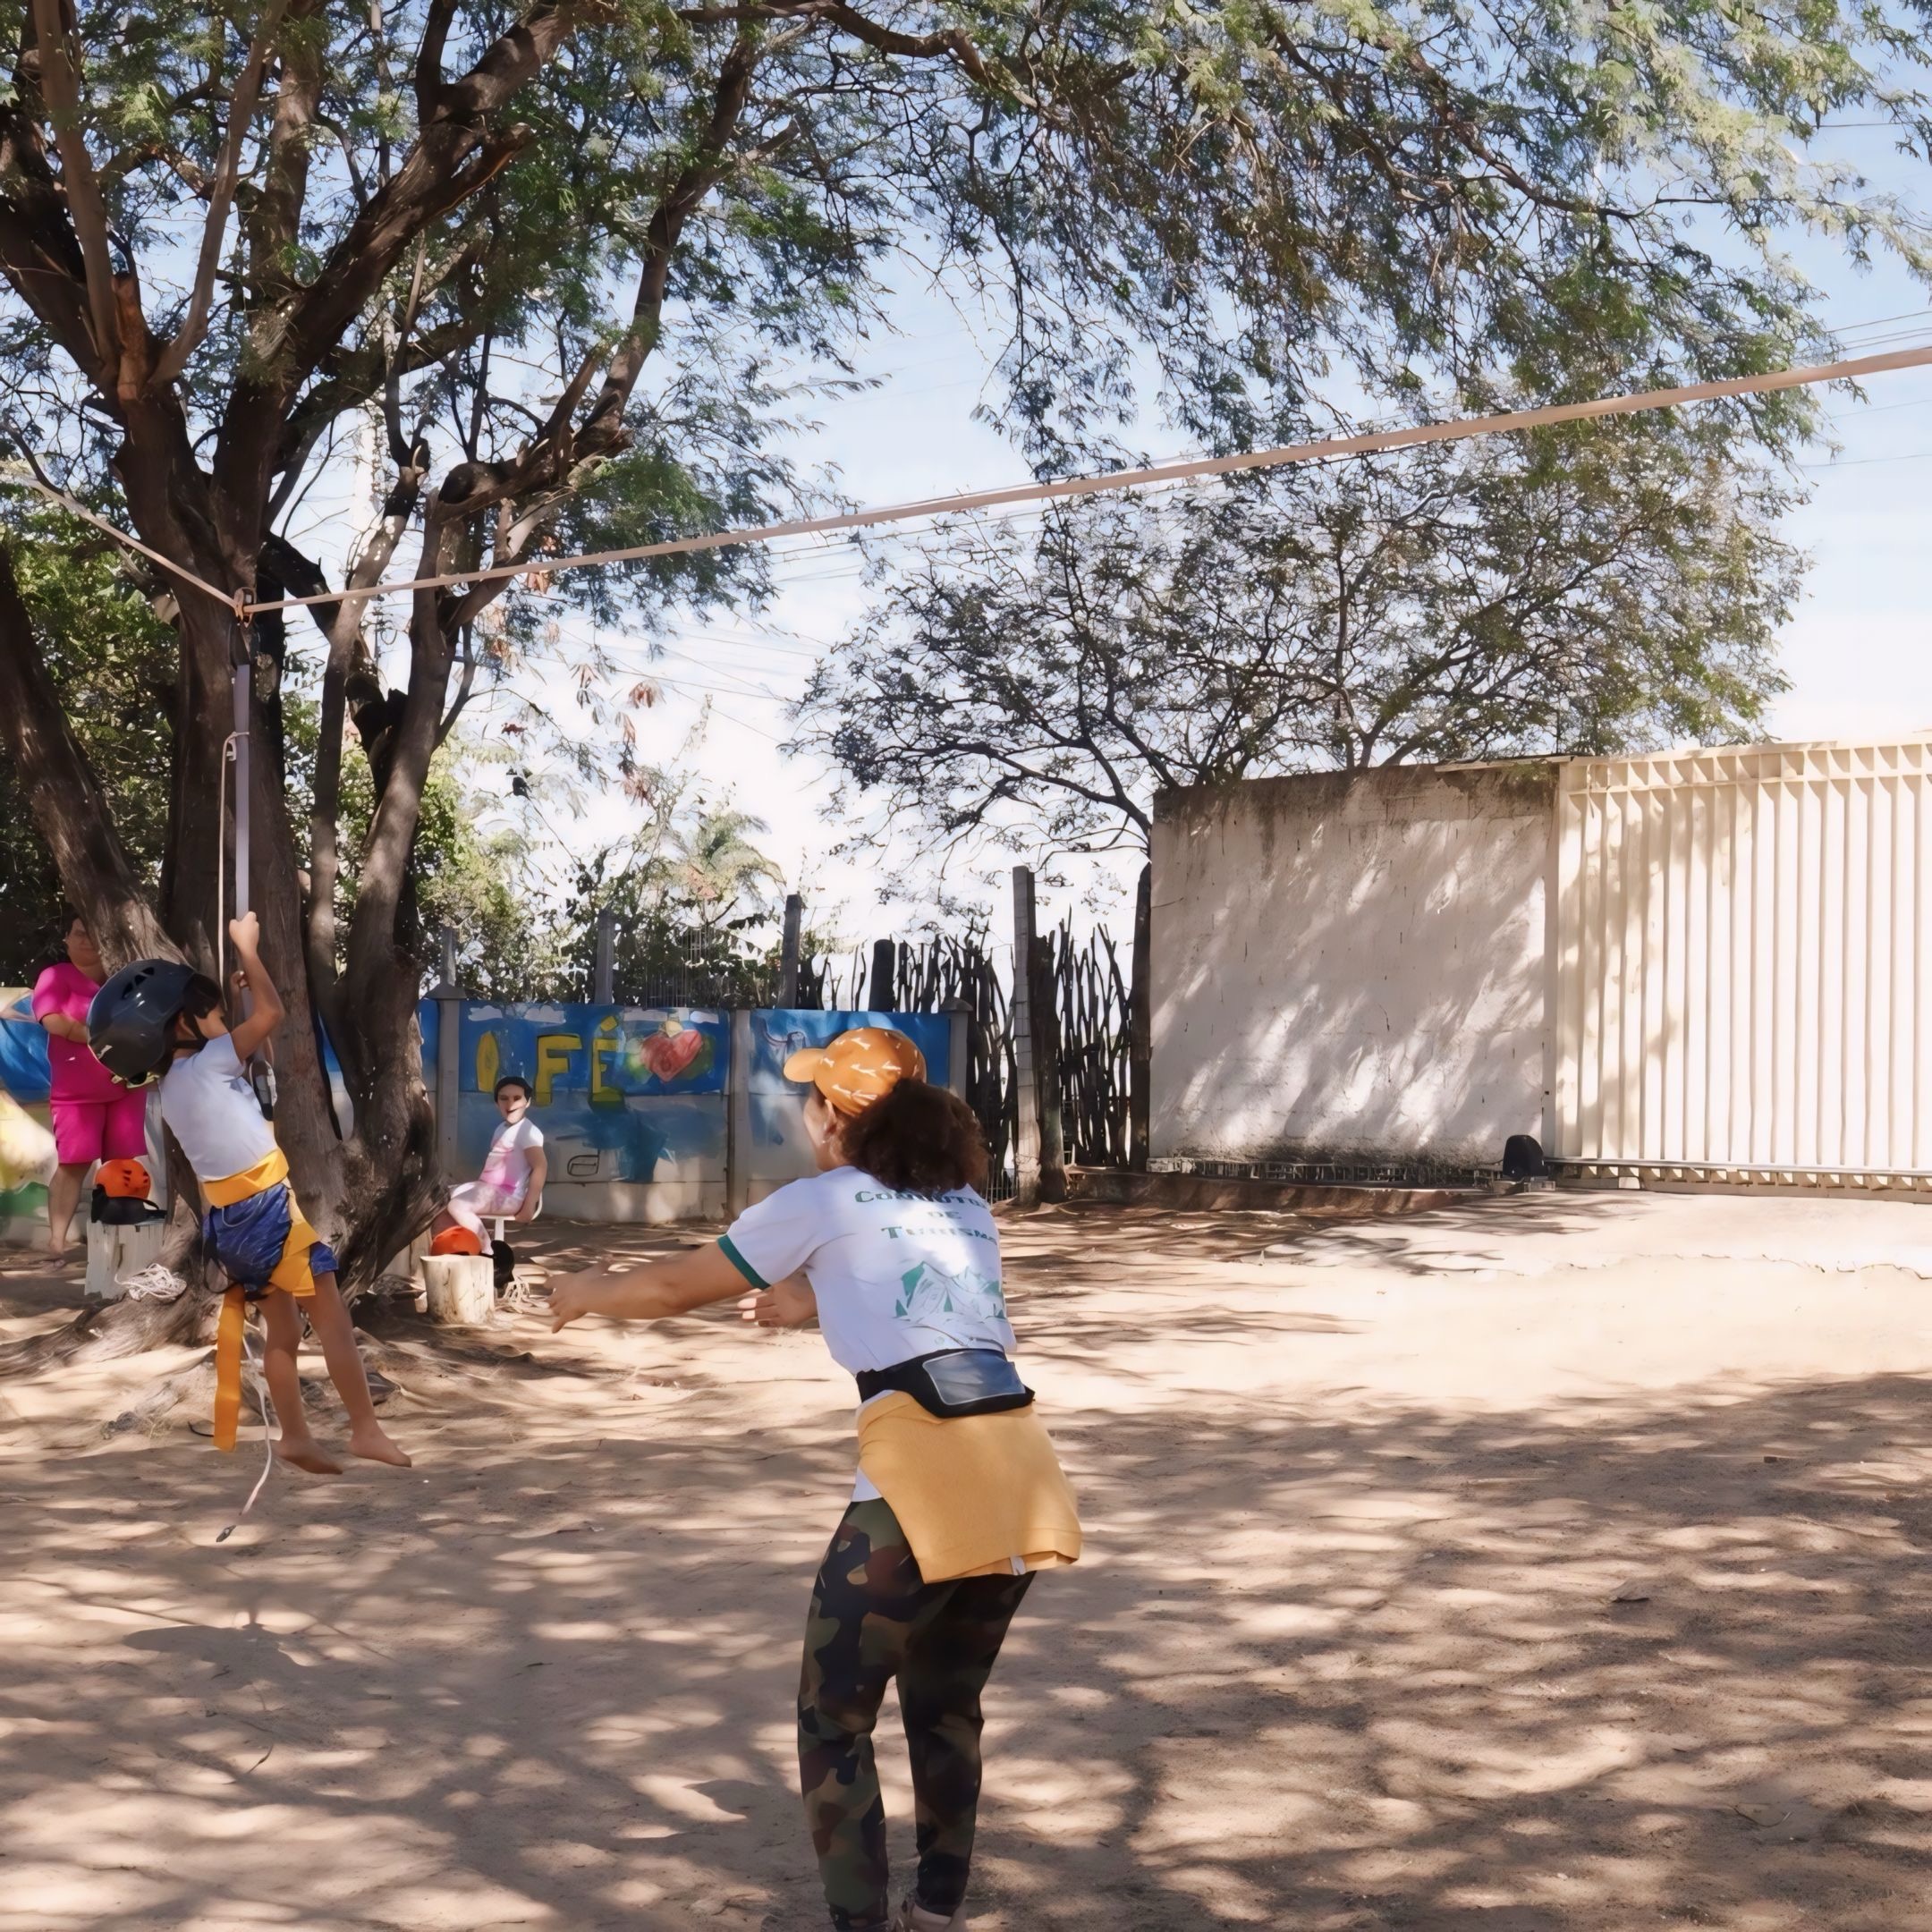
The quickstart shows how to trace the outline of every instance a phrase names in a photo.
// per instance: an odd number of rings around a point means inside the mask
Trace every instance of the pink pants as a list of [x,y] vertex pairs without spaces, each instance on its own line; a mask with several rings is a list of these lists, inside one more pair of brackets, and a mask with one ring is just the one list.
[[102,1160],[142,1159],[146,1155],[146,1093],[134,1090],[104,1100],[52,1098],[50,1109],[57,1160],[62,1166],[87,1166]]
[[486,1220],[513,1216],[521,1203],[521,1197],[504,1194],[479,1182],[459,1185],[451,1191],[447,1211],[452,1219],[480,1238],[487,1238]]

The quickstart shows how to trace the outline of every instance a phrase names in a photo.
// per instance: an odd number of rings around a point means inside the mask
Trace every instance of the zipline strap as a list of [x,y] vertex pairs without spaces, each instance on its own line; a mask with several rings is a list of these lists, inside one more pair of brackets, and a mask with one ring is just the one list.
[[225,1292],[218,1322],[216,1359],[216,1384],[213,1416],[213,1442],[217,1450],[232,1452],[236,1445],[242,1391],[242,1368],[246,1309],[243,1290],[232,1284]]
[[29,474],[6,479],[30,487],[233,610],[238,622],[258,614],[328,604],[343,605],[424,589],[473,586],[541,571],[546,573],[857,530],[1030,502],[1046,502],[1550,426],[1790,389],[1932,365],[1932,343],[1814,366],[1360,435],[1043,483],[1032,482],[823,517],[794,520],[561,558],[544,556],[476,570],[268,600],[250,601],[245,590],[221,591]]
[[180,580],[200,590],[227,608],[235,606],[236,594],[220,591],[204,580],[82,506],[71,496],[29,473],[8,473],[0,480],[35,491],[128,548],[141,555]]
[[247,604],[248,614],[364,600],[421,589],[479,584],[540,571],[546,573],[830,533],[1034,501],[1055,500],[1495,434],[1844,380],[1932,364],[1932,344],[1822,365],[1431,424],[1045,483],[1034,482],[835,515],[770,524],[563,558],[545,555],[489,568]]

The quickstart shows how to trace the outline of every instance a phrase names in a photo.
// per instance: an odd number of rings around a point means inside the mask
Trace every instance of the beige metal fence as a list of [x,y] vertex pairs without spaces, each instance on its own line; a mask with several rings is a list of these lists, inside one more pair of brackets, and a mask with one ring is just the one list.
[[1862,745],[1783,745],[1572,763],[1563,772],[1555,826],[1554,1150],[1563,1159],[1602,1169],[1764,1181],[1932,1181],[1932,742],[1915,739]]

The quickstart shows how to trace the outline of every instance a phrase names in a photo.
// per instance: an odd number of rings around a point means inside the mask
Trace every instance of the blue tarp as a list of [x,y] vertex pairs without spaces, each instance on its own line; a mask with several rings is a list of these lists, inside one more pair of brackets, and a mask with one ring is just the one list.
[[0,989],[0,1012],[8,1016],[0,1020],[0,1086],[20,1104],[30,1106],[45,1104],[50,1092],[47,1033],[30,1016],[30,989]]

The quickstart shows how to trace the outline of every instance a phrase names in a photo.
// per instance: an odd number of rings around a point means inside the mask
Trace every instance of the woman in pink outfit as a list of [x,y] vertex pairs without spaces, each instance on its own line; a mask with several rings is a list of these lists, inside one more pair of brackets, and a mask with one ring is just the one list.
[[89,1170],[99,1160],[141,1159],[146,1153],[146,1094],[119,1085],[89,1051],[86,1014],[103,978],[103,963],[80,917],[72,918],[66,936],[67,960],[49,966],[40,975],[32,992],[32,1015],[49,1034],[50,1107],[58,1164],[48,1194],[49,1250],[58,1258],[67,1250],[72,1220]]

